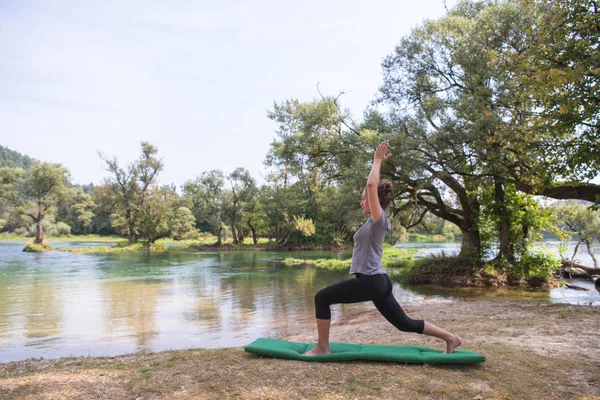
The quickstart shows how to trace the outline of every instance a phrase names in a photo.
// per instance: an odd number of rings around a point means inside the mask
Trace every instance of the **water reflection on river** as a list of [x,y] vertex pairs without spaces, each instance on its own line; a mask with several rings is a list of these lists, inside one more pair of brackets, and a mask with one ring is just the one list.
[[[42,357],[114,355],[142,350],[152,351],[192,347],[208,347],[243,346],[259,336],[283,337],[314,328],[313,296],[320,288],[348,277],[346,272],[320,270],[310,267],[285,267],[278,261],[292,254],[277,252],[253,252],[154,254],[150,257],[140,254],[110,254],[98,255],[74,254],[56,251],[40,254],[20,252],[24,243],[0,243],[0,362],[35,357]],[[469,295],[425,288],[407,288],[396,284],[393,292],[402,304],[421,304],[425,302],[464,297]],[[333,306],[333,319],[373,307],[370,303]],[[313,252],[302,256],[348,258],[350,253]],[[434,251],[432,246],[421,246],[429,252]],[[55,246],[78,246],[78,244],[55,244]],[[538,296],[548,300],[547,292]]]

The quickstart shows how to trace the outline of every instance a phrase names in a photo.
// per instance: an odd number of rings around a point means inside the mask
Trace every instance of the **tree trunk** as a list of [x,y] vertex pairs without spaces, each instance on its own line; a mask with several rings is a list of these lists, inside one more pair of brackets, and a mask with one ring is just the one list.
[[255,227],[252,224],[252,220],[250,219],[247,224],[251,230],[252,234],[253,242],[256,246],[258,237],[257,236]]
[[233,244],[237,244],[239,243],[238,239],[238,235],[236,233],[235,220],[233,219],[231,219],[231,227]]
[[600,275],[600,268],[593,268],[574,262],[570,260],[564,260],[563,258],[562,262],[562,266],[565,268],[576,268],[580,269],[585,272],[589,275]]
[[39,219],[35,221],[36,229],[36,237],[34,241],[35,244],[38,244],[43,245],[44,238],[44,234],[42,225],[42,221]]
[[131,210],[127,209],[126,212],[126,217],[128,229],[127,236],[129,242],[132,243],[136,241],[135,228],[135,223],[134,223]]
[[591,249],[590,243],[588,239],[585,239],[585,241],[589,255],[590,255],[594,263],[594,268],[598,269],[598,262],[595,256],[595,255]]
[[276,243],[279,243],[281,239],[281,228],[279,222],[276,227],[275,235],[275,239]]
[[221,246],[222,238],[222,227],[220,224],[219,227],[217,231],[217,242],[214,244],[217,246]]
[[473,225],[467,228],[461,227],[462,237],[462,242],[460,256],[476,256],[478,261],[481,259],[481,244],[479,232]]
[[526,249],[529,241],[529,228],[527,224],[523,224],[522,227],[523,236],[522,243],[522,249]]
[[499,218],[499,240],[500,244],[498,257],[503,257],[510,262],[514,261],[514,254],[511,243],[510,227],[510,223],[508,216],[504,192],[504,189],[501,182],[495,182],[495,211]]
[[242,230],[239,226],[237,229],[238,239],[239,243],[242,244],[243,244],[245,236],[244,237],[243,228]]
[[581,242],[581,240],[580,238],[576,245],[574,249],[573,255],[571,259],[572,260],[574,259],[578,251],[578,248]]

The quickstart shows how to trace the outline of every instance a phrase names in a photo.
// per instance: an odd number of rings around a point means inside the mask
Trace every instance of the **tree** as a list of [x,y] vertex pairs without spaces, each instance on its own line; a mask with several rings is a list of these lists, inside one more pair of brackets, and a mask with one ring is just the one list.
[[521,27],[529,46],[498,61],[500,65],[512,73],[518,82],[521,93],[521,104],[530,106],[523,111],[527,115],[530,125],[523,138],[523,151],[521,162],[514,171],[519,189],[531,193],[535,193],[559,199],[580,199],[594,202],[600,200],[600,186],[589,181],[600,174],[600,103],[598,94],[600,75],[600,36],[598,2],[589,0],[560,0],[554,1],[532,0],[522,0],[525,8],[537,18],[533,23]]
[[[324,97],[320,100],[302,103],[296,100],[288,100],[279,104],[275,103],[273,109],[268,115],[277,125],[277,137],[273,142],[265,162],[266,166],[272,168],[269,178],[273,190],[269,195],[267,214],[275,231],[275,236],[279,244],[285,243],[289,240],[304,240],[304,236],[295,234],[292,221],[294,217],[306,218],[313,221],[315,228],[314,240],[330,243],[334,242],[338,243],[346,239],[349,227],[354,221],[357,201],[364,186],[368,172],[363,161],[364,145],[353,132],[347,134],[349,113],[339,107],[338,98]],[[341,184],[353,189],[349,191],[341,191],[337,189]]]
[[151,186],[146,191],[146,195],[139,211],[139,223],[138,228],[140,237],[146,241],[146,247],[149,252],[152,245],[156,240],[170,236],[172,231],[173,221],[175,214],[175,205],[179,198],[174,188],[170,186]]
[[221,170],[212,170],[203,173],[194,180],[187,181],[183,187],[184,195],[189,198],[192,204],[192,211],[196,220],[197,227],[202,231],[206,231],[216,235],[217,239],[216,245],[220,246],[222,241],[223,225],[221,216],[223,207],[223,194],[224,176]]
[[224,198],[229,200],[224,202],[223,210],[229,221],[232,232],[233,243],[236,244],[243,241],[244,232],[244,228],[241,223],[247,210],[247,205],[253,198],[256,194],[257,190],[255,181],[247,170],[243,168],[236,168],[227,178],[229,182],[231,190],[229,195]]
[[265,199],[264,193],[268,190],[267,186],[263,186],[257,190],[256,196],[254,196],[248,201],[242,222],[244,224],[248,227],[251,233],[254,244],[257,244],[259,236],[268,237],[269,235],[269,227],[266,210],[267,206],[264,201]]
[[0,145],[0,167],[16,168],[27,169],[37,162],[37,160],[33,159],[26,155],[23,155],[17,152]]
[[0,197],[20,215],[26,216],[36,225],[36,231],[35,244],[44,244],[44,233],[42,224],[48,214],[52,213],[59,201],[65,197],[69,181],[69,171],[59,164],[49,163],[36,163],[25,171],[13,168],[0,168]]
[[190,209],[182,206],[183,207],[178,207],[171,221],[171,235],[174,239],[178,240],[197,237],[198,233],[197,229],[195,227],[195,218]]
[[125,232],[130,242],[135,241],[138,234],[137,227],[140,220],[140,210],[144,209],[150,190],[163,166],[162,161],[155,157],[159,150],[148,142],[141,142],[141,157],[124,169],[120,167],[116,158],[109,159],[101,154],[100,157],[106,162],[108,171],[112,174],[106,181],[113,191],[115,209],[112,216],[114,226]]
[[555,217],[559,228],[565,230],[571,234],[578,235],[578,241],[575,247],[572,260],[577,253],[579,246],[582,242],[586,244],[587,249],[594,262],[594,268],[598,268],[598,262],[592,250],[591,245],[594,241],[600,241],[600,213],[588,205],[573,201],[568,201],[555,206],[551,207],[552,212]]
[[93,196],[84,192],[81,187],[74,187],[72,195],[73,203],[69,206],[68,217],[70,224],[74,229],[75,233],[87,234],[89,229],[93,222],[95,216],[94,211],[96,204]]
[[494,134],[498,118],[489,118],[492,97],[486,65],[486,51],[475,51],[472,39],[473,27],[482,7],[476,4],[464,3],[442,20],[427,22],[401,41],[393,54],[386,58],[383,64],[384,80],[379,101],[390,110],[388,123],[391,128],[390,143],[393,155],[389,166],[382,171],[389,173],[398,190],[398,200],[404,204],[397,210],[402,211],[412,208],[421,208],[458,226],[462,233],[462,254],[473,254],[478,258],[482,257],[479,225],[480,207],[478,192],[484,175],[492,176],[493,171],[483,169],[482,157],[490,148],[486,140]]
[[[536,37],[530,34],[532,27],[544,31],[538,11],[547,12],[546,8],[529,6],[531,2],[463,1],[441,19],[424,23],[400,42],[394,53],[384,61],[384,80],[379,101],[390,110],[388,121],[392,128],[393,164],[401,173],[394,177],[400,188],[405,209],[424,207],[430,212],[461,227],[463,242],[462,250],[481,255],[481,235],[482,213],[495,214],[500,244],[500,254],[510,260],[517,257],[514,233],[527,228],[513,225],[526,222],[509,217],[523,210],[510,210],[508,196],[514,189],[560,198],[594,198],[600,186],[574,180],[577,174],[569,174],[567,167],[558,167],[562,161],[555,156],[561,147],[583,139],[576,139],[577,123],[571,126],[571,132],[561,128],[542,131],[536,115],[543,115],[544,103],[530,100],[536,94],[526,77],[529,72],[544,70],[533,49],[538,45]],[[481,198],[487,196],[488,189],[493,197],[486,210],[482,209]],[[563,82],[553,88],[556,92],[561,90]],[[526,203],[512,202],[512,208]],[[584,135],[588,144],[590,135]]]

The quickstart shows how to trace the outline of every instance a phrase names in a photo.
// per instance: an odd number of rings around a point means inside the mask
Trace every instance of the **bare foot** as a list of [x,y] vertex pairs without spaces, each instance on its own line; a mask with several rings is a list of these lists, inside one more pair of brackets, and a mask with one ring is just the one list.
[[317,346],[316,347],[307,352],[301,355],[306,356],[310,356],[323,355],[330,354],[331,352],[329,347],[325,348],[326,347]]
[[447,347],[446,354],[451,354],[456,348],[460,346],[463,342],[462,338],[454,334],[454,338],[448,341],[447,342]]

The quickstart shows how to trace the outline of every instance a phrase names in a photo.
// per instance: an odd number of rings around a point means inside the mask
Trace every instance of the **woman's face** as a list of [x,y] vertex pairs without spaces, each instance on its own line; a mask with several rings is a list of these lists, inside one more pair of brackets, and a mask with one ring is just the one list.
[[361,201],[360,204],[362,210],[364,214],[370,214],[369,204],[368,201],[366,189],[363,190]]

